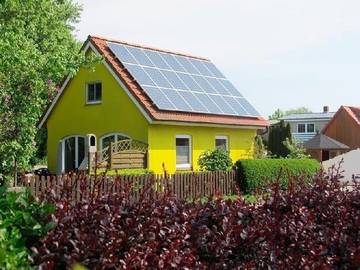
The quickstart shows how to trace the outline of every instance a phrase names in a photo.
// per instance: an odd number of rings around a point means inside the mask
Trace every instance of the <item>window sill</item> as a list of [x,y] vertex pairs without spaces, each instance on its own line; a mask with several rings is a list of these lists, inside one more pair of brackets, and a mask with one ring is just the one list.
[[101,101],[90,101],[92,102],[89,101],[85,103],[87,104],[85,105],[93,105],[100,104],[103,102]]
[[177,164],[176,166],[176,170],[192,170],[192,168],[191,164]]

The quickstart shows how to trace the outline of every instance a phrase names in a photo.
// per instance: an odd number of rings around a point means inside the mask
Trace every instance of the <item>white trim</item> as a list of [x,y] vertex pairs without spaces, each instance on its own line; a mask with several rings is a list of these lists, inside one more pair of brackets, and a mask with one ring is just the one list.
[[240,125],[235,125],[221,124],[201,123],[188,122],[176,121],[160,121],[156,120],[158,121],[153,121],[152,125],[153,124],[166,125],[188,126],[193,126],[212,127],[228,128],[235,129],[250,129],[259,130],[264,128],[266,126],[260,126]]
[[62,173],[64,172],[65,164],[65,154],[64,156],[65,150],[65,139],[67,138],[65,138],[61,140],[61,165],[60,172]]
[[[85,83],[85,104],[88,105],[96,104],[100,104],[102,103],[103,93],[102,88],[103,90],[102,81],[97,80],[95,81],[90,81]],[[88,97],[89,97],[88,93],[89,89],[89,85],[92,84],[96,85],[96,84],[100,83],[101,85],[101,99],[99,100],[89,101]],[[96,89],[95,87],[95,91],[96,93]],[[96,94],[95,92],[94,94]]]
[[103,150],[103,142],[102,142],[104,138],[111,136],[115,136],[115,142],[119,141],[118,140],[118,137],[119,135],[125,137],[127,137],[129,140],[130,138],[131,137],[126,134],[117,132],[112,132],[114,133],[107,133],[103,135],[99,138],[100,150]]
[[282,120],[286,123],[289,122],[302,122],[300,123],[304,122],[306,123],[310,121],[313,122],[313,121],[318,122],[327,122],[331,120],[333,118],[311,118],[307,119],[288,119],[290,120],[284,119],[279,119]]
[[[296,132],[297,131],[296,133],[302,134],[306,133],[306,123],[298,123],[297,126]],[[299,130],[299,126],[302,125],[304,126],[304,132],[300,132]]]
[[75,139],[75,168],[78,168],[79,166],[78,153],[79,155],[78,146],[78,136],[76,136]]
[[[75,165],[76,169],[79,168],[81,162],[79,162],[78,157],[79,154],[78,149],[78,142],[79,138],[83,138],[84,139],[85,147],[85,152],[86,150],[86,139],[87,137],[83,135],[70,135],[65,137],[60,140],[62,145],[61,156],[62,162],[60,171],[63,173],[65,170],[65,142],[66,140],[71,138],[75,138]],[[86,157],[86,152],[85,155],[84,157]]]
[[229,151],[229,136],[225,135],[218,135],[220,136],[215,136],[215,149],[216,147],[216,141],[217,139],[221,140],[225,140],[226,142],[226,149],[224,150]]
[[[184,134],[179,134],[175,136],[175,153],[177,156],[176,149],[176,139],[188,139],[189,141],[189,161],[190,163],[181,164],[177,164],[176,162],[176,169],[191,169],[192,165],[192,139],[190,135]],[[176,161],[176,156],[175,159]]]
[[[316,132],[316,126],[314,122],[300,122],[302,123],[297,123],[296,128],[296,132],[293,133],[302,134],[315,134]],[[299,125],[305,125],[305,131],[303,132],[299,132]],[[308,125],[314,125],[314,131],[310,132],[308,130]]]
[[[306,133],[316,133],[316,127],[315,123],[311,122],[307,123],[306,124]],[[308,131],[308,127],[309,125],[313,125],[314,127],[314,131],[310,132]]]

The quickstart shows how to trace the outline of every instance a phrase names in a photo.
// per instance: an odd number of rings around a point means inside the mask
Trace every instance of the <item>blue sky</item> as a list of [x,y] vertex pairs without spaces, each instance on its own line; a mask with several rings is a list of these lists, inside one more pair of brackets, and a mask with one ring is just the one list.
[[84,6],[81,20],[77,26],[77,37],[84,41],[89,33],[172,50],[179,51],[210,58],[240,90],[257,109],[260,113],[266,117],[278,108],[284,110],[304,106],[314,111],[321,111],[323,105],[329,105],[333,112],[341,105],[360,105],[360,1],[352,0],[262,0],[151,0],[104,0],[100,1],[78,0]]

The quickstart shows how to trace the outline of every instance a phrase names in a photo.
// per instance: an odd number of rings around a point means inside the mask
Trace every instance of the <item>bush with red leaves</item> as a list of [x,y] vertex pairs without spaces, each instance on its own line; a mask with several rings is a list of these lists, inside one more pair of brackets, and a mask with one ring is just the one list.
[[188,203],[177,200],[168,194],[161,195],[156,199],[143,196],[136,202],[129,201],[127,192],[117,193],[72,205],[66,199],[56,199],[57,211],[53,218],[59,225],[34,247],[34,263],[44,269],[66,269],[78,262],[90,269],[235,269],[356,269],[360,266],[360,184],[355,182],[351,189],[345,189],[337,179],[324,180],[324,175],[319,174],[311,185],[296,184],[291,180],[287,190],[281,190],[275,183],[257,204],[250,204],[241,199],[233,201],[212,198],[208,203]]

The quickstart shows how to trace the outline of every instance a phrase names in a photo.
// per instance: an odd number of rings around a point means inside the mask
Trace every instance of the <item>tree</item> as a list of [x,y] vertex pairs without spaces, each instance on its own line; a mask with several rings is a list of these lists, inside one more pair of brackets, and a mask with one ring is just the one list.
[[269,115],[269,120],[276,120],[284,116],[284,112],[282,110],[278,109],[270,116]]
[[289,153],[287,156],[287,158],[295,159],[299,159],[310,158],[310,155],[306,154],[306,150],[302,145],[295,141],[292,141],[288,138],[286,138],[286,139],[283,143],[289,151]]
[[292,109],[285,111],[285,112],[279,109],[276,110],[273,114],[269,116],[269,120],[277,120],[284,116],[285,116],[298,113],[308,113],[312,111],[306,107],[300,107],[298,108]]
[[267,150],[264,144],[262,137],[260,135],[256,135],[258,136],[255,136],[254,147],[254,158],[257,159],[266,158],[267,156]]
[[290,153],[288,148],[285,146],[283,142],[288,139],[290,142],[292,137],[291,135],[291,131],[289,123],[285,124],[283,120],[280,121],[280,122],[270,127],[269,134],[268,145],[268,149],[271,153],[273,155],[277,157],[287,157]]
[[74,74],[85,61],[85,55],[79,53],[81,45],[73,36],[74,25],[78,20],[81,8],[70,0],[2,0],[0,4],[0,142],[0,173],[9,173],[15,158],[20,167],[25,168],[36,149],[35,137],[37,132],[36,124],[44,109],[57,89],[56,85],[68,74]]

